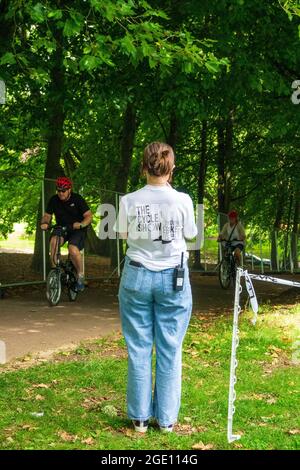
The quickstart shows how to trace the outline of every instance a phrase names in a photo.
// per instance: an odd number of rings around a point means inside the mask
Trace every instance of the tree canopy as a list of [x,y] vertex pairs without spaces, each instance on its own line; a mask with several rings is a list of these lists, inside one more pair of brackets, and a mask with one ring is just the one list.
[[299,132],[299,107],[291,101],[293,81],[299,79],[299,21],[300,7],[298,1],[224,0],[215,1],[181,0],[116,0],[34,1],[22,2],[13,0],[2,2],[0,8],[0,77],[7,86],[6,104],[0,105],[0,169],[1,191],[0,234],[7,235],[15,221],[27,221],[29,231],[35,230],[42,177],[53,178],[60,173],[71,175],[93,204],[99,202],[99,187],[123,193],[143,185],[139,170],[143,147],[151,140],[164,140],[174,146],[176,153],[176,168],[173,185],[189,193],[195,201],[205,204],[207,225],[216,220],[217,214],[236,207],[252,234],[262,233],[274,239],[275,233],[291,234],[293,257],[297,257],[299,221],[300,159],[298,154]]

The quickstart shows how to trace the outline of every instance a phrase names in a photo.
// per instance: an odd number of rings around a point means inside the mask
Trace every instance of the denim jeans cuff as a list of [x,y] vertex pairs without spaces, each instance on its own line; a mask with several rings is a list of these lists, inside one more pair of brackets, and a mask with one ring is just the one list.
[[133,417],[132,415],[128,415],[128,417],[130,420],[139,421],[147,421],[151,419],[152,417],[152,415],[149,416],[145,418],[143,417]]

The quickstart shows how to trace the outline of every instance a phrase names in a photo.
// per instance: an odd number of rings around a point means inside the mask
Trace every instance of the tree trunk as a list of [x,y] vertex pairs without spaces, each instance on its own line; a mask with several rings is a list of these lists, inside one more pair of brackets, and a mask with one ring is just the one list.
[[283,202],[284,204],[284,192],[282,186],[280,185],[278,193],[277,202],[277,206],[274,224],[273,225],[273,229],[271,235],[271,264],[272,270],[277,270],[279,263],[277,250],[278,236],[278,231],[279,231],[282,220],[284,209]]
[[293,202],[293,194],[291,194],[290,197],[288,211],[287,224],[285,237],[284,244],[284,260],[285,270],[289,265],[290,267],[290,256],[289,258],[291,245],[289,243],[289,239],[291,223],[292,210]]
[[232,114],[231,112],[225,122],[224,120],[219,120],[217,127],[218,146],[217,159],[218,183],[218,212],[225,215],[228,211],[230,206],[230,174],[229,170],[233,151],[233,125]]
[[[63,37],[61,31],[55,31],[56,47],[52,60],[53,66],[50,73],[51,81],[48,92],[48,110],[47,114],[49,117],[47,133],[47,156],[44,175],[45,178],[54,179],[59,175],[64,174],[60,164],[60,159],[62,155],[64,116],[64,78],[63,55]],[[40,221],[42,214],[42,202],[40,200],[36,226],[36,233],[34,253],[32,266],[37,272],[42,272],[42,257],[43,253],[42,242],[42,233],[40,229]],[[54,185],[45,181],[45,204],[53,194]]]
[[[198,204],[203,204],[204,200],[205,184],[207,165],[207,122],[205,119],[202,123],[201,134],[201,146],[199,166],[198,172],[197,193],[197,198]],[[198,269],[205,270],[204,269],[201,263],[201,250],[195,250],[194,268]]]
[[[9,0],[3,0],[0,3],[0,52],[1,56],[10,49],[14,33],[15,25],[14,19],[11,15],[8,17],[6,16],[9,10]],[[0,77],[3,78],[5,77]]]
[[226,170],[225,177],[225,208],[226,214],[230,208],[231,196],[231,169],[233,154],[233,123],[232,112],[230,112],[227,121],[226,119],[225,136],[225,172]]
[[[126,193],[130,170],[132,159],[134,144],[136,129],[137,125],[136,120],[136,110],[133,104],[128,102],[125,111],[123,121],[123,126],[120,149],[120,165],[116,177],[115,192]],[[117,245],[115,240],[110,240],[111,267],[115,268],[118,264],[117,249]],[[119,244],[120,256],[123,257],[123,243],[120,239]],[[110,202],[115,206],[115,195],[113,195]]]
[[100,240],[97,236],[96,232],[92,226],[89,226],[87,231],[87,235],[85,243],[85,252],[88,254],[96,255],[101,256],[105,256],[110,257],[109,244],[107,240]]
[[226,183],[225,164],[225,157],[226,159],[225,150],[225,131],[224,124],[221,120],[218,124],[217,132],[218,142],[217,162],[218,182],[217,192],[218,206],[218,213],[226,213],[225,200]]

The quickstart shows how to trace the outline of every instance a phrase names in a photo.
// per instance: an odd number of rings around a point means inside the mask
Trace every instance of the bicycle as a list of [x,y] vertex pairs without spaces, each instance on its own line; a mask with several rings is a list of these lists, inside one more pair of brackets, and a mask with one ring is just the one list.
[[69,257],[65,263],[61,259],[61,240],[67,231],[67,227],[56,225],[55,226],[49,227],[48,230],[55,229],[57,237],[56,254],[56,263],[55,267],[51,269],[47,277],[46,290],[46,296],[50,306],[56,306],[60,302],[63,287],[67,287],[68,296],[69,300],[73,302],[76,301],[78,295],[77,284],[77,274],[74,266]]
[[225,246],[224,253],[221,261],[219,264],[219,280],[220,284],[223,289],[228,289],[232,283],[234,286],[236,277],[236,271],[237,267],[235,259],[232,248],[233,248],[233,242],[238,240],[233,240],[231,241],[226,241]]

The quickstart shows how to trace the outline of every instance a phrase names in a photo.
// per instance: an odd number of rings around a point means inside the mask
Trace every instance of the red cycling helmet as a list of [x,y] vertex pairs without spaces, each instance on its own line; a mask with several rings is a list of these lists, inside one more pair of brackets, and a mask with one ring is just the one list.
[[236,210],[232,210],[228,213],[228,217],[231,218],[238,219],[238,212]]
[[70,178],[63,176],[56,178],[56,186],[63,189],[71,189],[73,184],[72,185],[72,180]]

